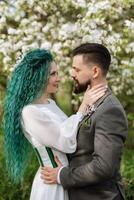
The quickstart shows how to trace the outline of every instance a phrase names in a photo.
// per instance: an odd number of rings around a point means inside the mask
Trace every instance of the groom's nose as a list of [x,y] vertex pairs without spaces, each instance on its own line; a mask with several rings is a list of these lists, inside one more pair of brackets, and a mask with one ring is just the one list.
[[72,69],[70,75],[71,73],[71,76],[74,80],[76,76],[74,69]]

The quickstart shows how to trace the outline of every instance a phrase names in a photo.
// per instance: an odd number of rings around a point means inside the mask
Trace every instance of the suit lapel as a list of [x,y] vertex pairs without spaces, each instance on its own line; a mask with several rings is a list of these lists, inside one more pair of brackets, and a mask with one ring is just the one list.
[[103,96],[97,101],[96,102],[94,105],[95,109],[96,110],[103,102],[112,92],[110,89],[111,88],[108,88],[105,94],[103,95],[105,96]]

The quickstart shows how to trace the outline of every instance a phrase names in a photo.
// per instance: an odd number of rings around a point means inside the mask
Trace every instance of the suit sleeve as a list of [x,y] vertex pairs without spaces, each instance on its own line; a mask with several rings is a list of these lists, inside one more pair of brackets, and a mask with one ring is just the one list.
[[123,112],[119,106],[115,106],[117,107],[107,108],[101,113],[96,120],[95,129],[94,150],[93,154],[92,155],[93,158],[91,162],[81,166],[73,168],[69,168],[65,167],[61,170],[60,177],[61,184],[62,184],[65,189],[68,189],[74,187],[80,187],[92,185],[103,182],[104,181],[108,179],[113,177],[119,167],[123,148],[123,144],[125,139],[127,135],[127,122],[125,116]]

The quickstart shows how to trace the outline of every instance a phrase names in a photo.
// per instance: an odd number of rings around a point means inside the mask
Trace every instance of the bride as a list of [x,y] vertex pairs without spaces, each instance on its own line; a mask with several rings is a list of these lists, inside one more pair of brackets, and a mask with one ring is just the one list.
[[[87,90],[84,96],[82,104],[81,104],[77,113],[69,117],[67,117],[51,98],[51,94],[55,94],[57,90],[59,82],[58,71],[57,67],[50,52],[44,49],[36,49],[28,52],[17,65],[14,70],[8,85],[4,116],[5,122],[5,147],[7,166],[11,176],[16,182],[22,179],[25,170],[27,166],[28,161],[30,158],[31,147],[33,147],[39,160],[40,166],[48,166],[57,167],[54,157],[57,156],[66,167],[69,164],[65,153],[72,153],[76,150],[77,144],[76,140],[78,125],[86,112],[87,108],[95,103],[100,97],[104,95],[105,89],[101,86]],[[30,200],[68,200],[68,194],[61,185],[54,184],[50,185],[45,184],[40,177],[40,173],[41,167],[39,167],[34,179],[30,196]]]

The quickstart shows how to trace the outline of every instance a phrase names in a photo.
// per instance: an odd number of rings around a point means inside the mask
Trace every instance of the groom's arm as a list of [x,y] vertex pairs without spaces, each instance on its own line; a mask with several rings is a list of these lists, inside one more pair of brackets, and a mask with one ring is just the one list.
[[96,184],[112,178],[118,169],[120,165],[120,161],[122,153],[124,141],[127,135],[127,122],[123,111],[121,107],[119,106],[114,106],[110,108],[104,108],[106,109],[100,114],[96,120],[95,135],[94,146],[94,150],[93,157],[92,161],[88,163],[78,167],[66,167],[62,168],[61,172],[60,173],[60,181],[64,188],[68,189],[74,187],[83,187],[83,186]]

